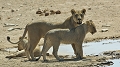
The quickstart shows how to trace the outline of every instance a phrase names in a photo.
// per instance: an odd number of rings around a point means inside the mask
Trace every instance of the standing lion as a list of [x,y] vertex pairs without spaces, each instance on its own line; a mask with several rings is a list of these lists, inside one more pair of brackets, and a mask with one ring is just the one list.
[[71,29],[53,29],[48,31],[45,36],[43,48],[41,54],[40,52],[40,57],[37,59],[38,61],[43,53],[43,57],[44,61],[47,61],[46,57],[46,53],[50,48],[51,47],[53,46],[53,54],[57,60],[62,61],[60,60],[64,60],[58,57],[60,56],[56,55],[58,54],[58,50],[60,45],[60,43],[69,44],[70,44],[74,43],[75,45],[76,51],[77,59],[82,59],[83,57],[83,53],[82,44],[87,33],[90,32],[92,34],[96,33],[97,31],[95,26],[92,20],[88,21],[86,21],[86,23],[81,24],[81,25]]

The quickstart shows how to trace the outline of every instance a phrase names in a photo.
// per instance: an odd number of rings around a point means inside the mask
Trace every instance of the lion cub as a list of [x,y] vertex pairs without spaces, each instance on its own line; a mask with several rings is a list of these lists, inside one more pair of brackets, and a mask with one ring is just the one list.
[[69,44],[70,44],[74,43],[75,45],[77,57],[79,59],[83,58],[83,53],[82,44],[85,37],[88,32],[91,32],[89,33],[94,34],[96,31],[97,33],[96,28],[93,22],[92,21],[91,19],[90,21],[86,21],[86,23],[84,23],[79,26],[69,30],[70,29],[55,29],[48,31],[46,35],[45,36],[43,48],[39,58],[36,60],[40,60],[39,59],[43,53],[43,57],[44,61],[47,61],[46,56],[46,52],[51,48],[49,47],[53,46],[53,55],[54,55],[56,59],[60,61],[60,60],[64,60],[60,58],[59,58],[57,54],[59,46],[60,46],[60,43]]

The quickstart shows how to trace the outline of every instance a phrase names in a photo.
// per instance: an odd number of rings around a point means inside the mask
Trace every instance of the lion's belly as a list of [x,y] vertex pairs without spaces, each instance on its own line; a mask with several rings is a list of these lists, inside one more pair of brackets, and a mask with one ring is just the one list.
[[60,43],[66,44],[70,44],[74,43],[74,40],[70,39],[65,39],[60,41],[62,42]]

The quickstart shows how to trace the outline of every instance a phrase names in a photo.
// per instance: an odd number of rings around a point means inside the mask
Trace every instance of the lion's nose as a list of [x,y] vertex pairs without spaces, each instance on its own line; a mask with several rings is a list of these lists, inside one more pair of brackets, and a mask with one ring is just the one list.
[[79,17],[78,20],[81,20]]

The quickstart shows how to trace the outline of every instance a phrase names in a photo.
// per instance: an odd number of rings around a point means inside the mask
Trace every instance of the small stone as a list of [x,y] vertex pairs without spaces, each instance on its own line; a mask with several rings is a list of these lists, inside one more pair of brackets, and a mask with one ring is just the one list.
[[53,10],[50,10],[51,14],[50,12],[51,15],[57,13]]
[[6,18],[9,19],[10,19],[10,17]]
[[100,63],[104,65],[108,65],[115,64],[111,61],[107,61],[105,62]]
[[91,10],[91,8],[88,8],[88,10]]
[[20,7],[23,7],[23,5],[20,5]]
[[45,16],[48,16],[49,14],[50,13],[45,13]]
[[107,32],[109,30],[107,29],[102,29],[101,32]]
[[18,26],[18,24],[16,24],[4,23],[4,26],[2,27],[14,26]]
[[12,12],[14,12],[13,8],[11,11]]
[[16,11],[19,11],[21,9],[16,9]]
[[9,28],[8,31],[10,31],[14,30],[14,28]]
[[22,14],[17,14],[20,16],[22,16]]
[[42,11],[37,11],[36,14],[42,14]]
[[102,27],[110,27],[110,25],[102,25]]
[[3,6],[2,9],[4,8]]
[[46,13],[48,10],[48,9],[46,9],[42,11],[44,12],[42,13]]
[[73,4],[76,5],[78,4]]
[[57,10],[59,11],[56,11],[56,14],[61,14],[61,11]]
[[18,21],[20,18],[17,18]]

